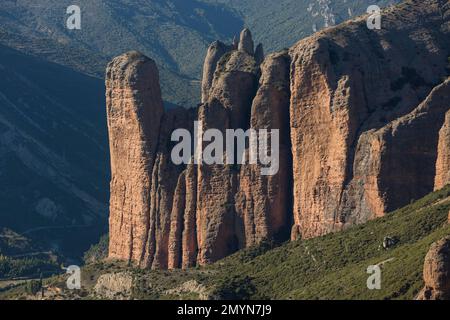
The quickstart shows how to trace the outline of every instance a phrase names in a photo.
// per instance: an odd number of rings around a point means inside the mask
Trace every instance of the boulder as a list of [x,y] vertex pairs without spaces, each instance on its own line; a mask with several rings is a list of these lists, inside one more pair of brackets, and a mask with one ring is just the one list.
[[433,244],[430,249],[425,258],[423,275],[425,286],[416,298],[418,300],[450,300],[450,237],[447,237]]

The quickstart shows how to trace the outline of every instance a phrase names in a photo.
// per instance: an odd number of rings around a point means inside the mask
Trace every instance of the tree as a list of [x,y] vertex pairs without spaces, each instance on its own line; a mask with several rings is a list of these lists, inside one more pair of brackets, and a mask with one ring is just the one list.
[[27,281],[26,290],[26,291],[28,294],[35,295],[41,290],[42,286],[42,282],[39,280],[32,280],[28,282]]

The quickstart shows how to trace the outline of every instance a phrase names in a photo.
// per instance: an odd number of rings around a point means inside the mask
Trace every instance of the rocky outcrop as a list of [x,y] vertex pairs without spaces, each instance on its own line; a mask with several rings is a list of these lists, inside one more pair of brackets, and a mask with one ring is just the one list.
[[111,167],[112,177],[110,189],[110,232],[109,257],[136,261],[141,262],[144,255],[144,249],[146,245],[150,213],[149,201],[152,195],[152,170],[155,159],[161,119],[163,115],[163,104],[160,91],[158,71],[155,62],[137,52],[131,52],[116,58],[108,65],[106,76],[106,100],[111,158]]
[[163,294],[170,295],[181,296],[189,294],[192,295],[192,294],[197,295],[199,300],[210,300],[210,296],[208,288],[201,284],[195,280],[190,280],[173,289],[166,290]]
[[[174,164],[171,158],[171,151],[175,143],[171,143],[171,135],[174,130],[179,129],[189,129],[192,125],[193,119],[190,114],[181,109],[176,109],[165,113],[161,121],[158,147],[152,173],[152,180],[151,193],[148,204],[150,212],[144,257],[142,262],[143,266],[151,266],[158,269],[164,269],[168,268],[169,260],[169,247],[173,249],[173,245],[169,243],[171,232],[171,226],[180,227],[175,224],[178,219],[176,215],[178,210],[182,210],[183,190],[177,187],[184,168]],[[179,190],[180,194],[175,193]]]
[[415,299],[420,300],[450,300],[450,237],[447,237],[433,244],[430,249],[425,258],[423,275],[425,286]]
[[215,41],[209,46],[204,63],[203,69],[202,88],[202,97],[201,99],[202,103],[207,102],[209,95],[209,91],[211,87],[218,61],[228,52],[232,50],[233,46],[229,46],[219,41]]
[[[433,190],[434,170],[438,137],[437,131],[443,125],[443,116],[449,105],[443,98],[448,95],[448,84],[440,88],[424,101],[433,88],[441,82],[446,73],[446,62],[449,50],[449,15],[442,16],[441,11],[449,10],[441,1],[432,0],[423,2],[411,1],[383,13],[383,30],[367,30],[364,18],[318,33],[294,46],[290,51],[292,57],[290,114],[293,160],[295,234],[306,238],[318,236],[378,217],[425,195]],[[441,30],[437,34],[430,30]]]
[[[244,247],[242,240],[242,225],[235,212],[235,202],[234,197],[238,189],[238,171],[233,166],[216,164],[210,165],[201,163],[198,167],[197,229],[198,251],[198,263],[205,264],[216,261],[234,252],[240,248]],[[212,129],[219,130],[225,136],[225,129],[237,129],[241,128],[245,130],[248,126],[248,117],[250,113],[251,104],[257,88],[257,67],[253,57],[243,51],[234,51],[219,61],[211,88],[209,101],[200,107],[198,119],[203,123],[203,130]]]
[[287,239],[291,222],[291,177],[292,163],[290,148],[289,113],[289,101],[290,97],[289,80],[290,57],[286,52],[269,55],[261,67],[261,75],[258,91],[253,101],[250,120],[251,128],[256,130],[265,129],[271,130],[276,129],[280,130],[280,143],[279,170],[277,174],[265,176],[260,173],[260,165],[245,165],[241,167],[239,179],[239,190],[235,198],[237,213],[245,231],[244,237],[241,241],[247,246],[255,245],[266,239]]
[[255,50],[255,55],[254,55],[256,63],[259,65],[264,61],[264,52],[263,45],[259,43]]
[[[367,30],[365,17],[321,32],[298,43],[289,50],[264,56],[261,45],[254,49],[250,30],[243,30],[238,46],[216,42],[208,49],[204,72],[202,102],[197,109],[163,112],[156,69],[150,59],[131,53],[115,59],[109,66],[107,76],[107,97],[112,160],[110,257],[134,261],[142,266],[162,269],[187,268],[216,261],[242,248],[258,244],[265,240],[284,240],[316,237],[382,216],[448,183],[448,120],[450,88],[446,66],[450,49],[450,7],[439,0],[406,2],[383,13],[383,29]],[[226,129],[265,130],[272,135],[279,133],[278,171],[268,177],[261,173],[262,164],[221,164],[197,163],[193,157],[190,163],[175,165],[170,158],[174,142],[170,141],[172,131],[181,127],[193,134],[196,119],[202,126],[201,130],[213,129],[225,135]],[[244,154],[248,158],[252,145],[247,141]],[[226,152],[219,151],[214,157],[225,157]],[[205,148],[209,142],[198,145]]]
[[240,40],[238,46],[238,50],[242,52],[244,52],[250,55],[254,55],[254,43],[252,37],[252,35],[249,29],[245,28],[241,33],[240,36]]
[[444,124],[439,133],[438,156],[436,163],[436,171],[435,186],[435,190],[438,190],[444,187],[448,184],[450,184],[450,110],[446,115],[445,119]]
[[120,273],[110,273],[101,275],[98,279],[96,284],[94,288],[95,295],[101,299],[105,299],[126,300],[130,299],[132,293],[133,281],[133,277],[131,274],[124,272]]

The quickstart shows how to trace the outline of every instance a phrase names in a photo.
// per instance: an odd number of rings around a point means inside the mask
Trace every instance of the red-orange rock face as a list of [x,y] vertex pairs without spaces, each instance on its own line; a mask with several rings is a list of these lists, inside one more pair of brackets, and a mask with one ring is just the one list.
[[430,249],[425,258],[423,273],[423,275],[425,286],[416,298],[418,300],[450,300],[450,237],[447,237],[433,244]]
[[[384,13],[382,30],[368,30],[363,18],[318,33],[298,43],[289,50],[264,57],[262,47],[258,46],[255,54],[250,32],[244,30],[239,44],[230,46],[218,43],[211,46],[206,59],[201,105],[198,109],[163,111],[156,66],[151,60],[136,53],[126,54],[113,60],[108,68],[106,84],[112,170],[110,216],[110,257],[132,261],[142,266],[162,269],[187,268],[216,261],[242,248],[258,244],[265,240],[283,240],[315,237],[382,216],[450,182],[450,140],[449,136],[450,84],[447,67],[450,50],[450,7],[437,0],[409,1]],[[202,121],[203,129],[216,129],[223,133],[227,129],[279,129],[279,170],[273,175],[261,175],[262,164],[224,165],[191,164],[175,165],[171,160],[171,132],[183,127],[193,134],[194,120]]]
[[[427,99],[422,107],[426,109],[425,114],[415,110],[446,74],[446,62],[448,53],[449,15],[443,18],[439,10],[444,10],[441,1],[429,1],[402,5],[383,15],[383,28],[379,31],[367,29],[363,18],[317,34],[308,39],[301,41],[291,49],[292,58],[290,115],[293,159],[295,236],[305,238],[314,237],[380,216],[423,196],[433,190],[438,132],[443,123],[443,114],[448,108],[448,102],[435,103]],[[446,95],[447,85],[436,96]],[[437,34],[430,30],[441,30]],[[430,109],[425,106],[431,103]]]
[[253,101],[251,113],[251,128],[256,130],[263,129],[275,129],[280,130],[280,143],[279,170],[276,175],[261,175],[261,167],[257,165],[245,165],[241,167],[239,179],[239,189],[235,198],[237,216],[242,223],[244,232],[240,236],[241,242],[246,246],[255,245],[266,239],[285,239],[290,232],[291,218],[291,190],[292,170],[290,146],[289,117],[289,101],[290,97],[289,82],[290,56],[285,52],[268,56],[261,67],[261,77],[258,91]]
[[160,91],[158,71],[155,63],[151,60],[136,52],[131,52],[116,58],[108,65],[106,80],[106,93],[108,121],[111,155],[111,168],[112,172],[110,206],[110,234],[109,257],[114,258],[141,262],[144,256],[144,250],[147,240],[147,236],[150,213],[149,201],[152,194],[152,168],[155,161],[157,144],[161,118],[163,114],[163,105]]
[[[197,218],[198,264],[207,264],[218,260],[244,247],[240,230],[243,230],[242,222],[236,213],[234,197],[239,188],[238,171],[231,165],[222,165],[218,164],[210,165],[200,164],[198,168]],[[252,100],[257,88],[257,69],[255,59],[245,52],[234,51],[219,61],[210,92],[208,102],[200,107],[198,119],[203,123],[204,130],[211,129],[217,129],[225,135],[225,130],[241,128],[245,130],[249,122],[248,116],[250,112]]]

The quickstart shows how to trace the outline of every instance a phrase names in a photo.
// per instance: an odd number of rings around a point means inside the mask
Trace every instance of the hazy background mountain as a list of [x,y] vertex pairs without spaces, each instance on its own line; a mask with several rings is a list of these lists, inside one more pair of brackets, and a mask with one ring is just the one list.
[[365,12],[369,5],[376,4],[383,6],[399,2],[395,0],[342,0],[338,1],[324,0],[250,0],[246,1],[236,0],[80,0],[75,3],[81,7],[82,17],[82,30],[67,30],[66,25],[67,16],[66,8],[74,3],[70,0],[4,0],[0,9],[0,42],[26,52],[42,56],[48,60],[72,67],[89,74],[103,77],[106,62],[112,57],[130,50],[139,50],[156,60],[160,69],[164,100],[183,106],[193,106],[198,103],[200,94],[199,85],[203,60],[208,44],[217,39],[230,42],[244,26],[250,27],[257,42],[262,42],[268,52],[288,47],[300,39],[327,26],[333,25]]
[[176,104],[188,107],[196,105],[200,99],[200,81],[203,61],[208,44],[217,39],[230,42],[244,26],[250,27],[257,42],[262,42],[268,52],[291,46],[295,42],[319,29],[335,24],[362,13],[372,4],[383,6],[399,1],[349,0],[340,1],[318,0],[246,0],[76,0],[82,11],[82,30],[70,30],[66,29],[66,8],[75,3],[71,0],[3,0],[0,10],[0,227],[7,227],[22,235],[42,241],[52,249],[77,257],[106,230],[107,220],[109,171],[103,76],[106,64],[112,57],[129,50],[139,50],[156,60],[160,70],[163,95],[167,105]]
[[104,98],[102,81],[82,74],[62,66],[20,53],[0,45],[0,225],[30,236],[37,236],[56,250],[60,248],[75,255],[81,254],[81,250],[98,237],[107,215],[108,185],[108,155],[103,103]]

